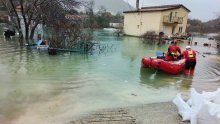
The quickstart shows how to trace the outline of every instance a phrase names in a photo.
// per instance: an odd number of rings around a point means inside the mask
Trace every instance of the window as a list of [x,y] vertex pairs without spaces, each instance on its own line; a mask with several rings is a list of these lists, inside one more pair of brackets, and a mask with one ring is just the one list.
[[172,22],[172,18],[173,14],[171,11],[170,14],[169,22]]
[[179,27],[179,33],[182,33],[182,27]]
[[170,17],[174,16],[173,15],[173,12],[170,12]]
[[165,26],[163,26],[163,32],[166,33],[167,33],[167,27]]

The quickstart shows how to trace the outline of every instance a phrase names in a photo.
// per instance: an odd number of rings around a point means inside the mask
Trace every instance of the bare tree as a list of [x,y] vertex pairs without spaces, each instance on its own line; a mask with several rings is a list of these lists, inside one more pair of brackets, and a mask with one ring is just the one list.
[[94,4],[95,4],[94,0],[92,0],[85,5],[86,9],[86,13],[88,16],[89,17],[87,21],[85,26],[90,28],[94,28],[95,22],[94,8]]
[[23,38],[23,36],[21,26],[21,21],[17,12],[16,11],[16,7],[18,4],[18,0],[13,0],[15,1],[9,0],[1,0],[2,3],[5,7],[11,19],[11,21],[12,25],[16,28],[19,33],[19,37],[22,38]]
[[[81,5],[83,3],[76,0],[1,0],[2,3],[5,7],[11,19],[12,24],[16,29],[19,33],[19,37],[22,38],[25,36],[25,40],[28,42],[29,39],[33,39],[34,33],[36,28],[38,24],[43,23],[50,23],[55,22],[56,24],[56,20],[64,15],[65,12],[68,11],[72,10]],[[25,34],[22,33],[22,25],[23,23],[25,28],[24,30]]]

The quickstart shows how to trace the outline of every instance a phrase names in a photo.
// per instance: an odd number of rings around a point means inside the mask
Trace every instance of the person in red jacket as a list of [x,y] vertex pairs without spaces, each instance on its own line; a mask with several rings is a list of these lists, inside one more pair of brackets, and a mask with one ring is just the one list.
[[188,75],[190,71],[190,75],[193,76],[194,75],[194,71],[196,64],[196,51],[191,49],[191,47],[190,46],[186,46],[186,50],[185,50],[181,53],[181,57],[182,56],[186,59],[185,64],[185,69],[184,74],[187,75]]
[[180,55],[181,53],[180,47],[177,45],[177,41],[175,38],[174,41],[171,43],[173,44],[168,47],[168,51],[165,57],[166,60],[168,61],[172,61],[177,60],[178,54]]

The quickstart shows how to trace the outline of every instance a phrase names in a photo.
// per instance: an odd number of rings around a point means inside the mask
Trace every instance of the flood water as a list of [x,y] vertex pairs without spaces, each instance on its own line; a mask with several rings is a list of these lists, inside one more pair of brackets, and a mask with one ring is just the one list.
[[[197,56],[197,64],[194,77],[186,77],[183,73],[176,75],[170,75],[163,72],[152,69],[142,68],[140,64],[141,59],[144,55],[155,56],[155,51],[166,51],[168,44],[159,45],[148,44],[137,38],[131,37],[114,37],[111,32],[107,31],[95,31],[96,39],[102,44],[101,49],[87,55],[76,53],[60,53],[54,56],[48,55],[47,51],[41,51],[34,49],[19,46],[15,40],[5,40],[0,37],[0,122],[3,124],[65,124],[75,119],[81,115],[96,110],[107,108],[124,107],[157,102],[163,102],[172,100],[179,91],[187,97],[190,87],[194,87],[199,91],[205,90],[209,91],[217,89],[220,85],[220,58],[218,51],[215,47],[203,47],[204,42],[212,43],[215,41],[210,41],[205,37],[194,37],[193,42],[199,42],[197,46],[192,45],[192,48],[200,52]],[[179,43],[180,46],[183,50],[187,43]],[[211,53],[211,55],[202,56],[203,52]]]

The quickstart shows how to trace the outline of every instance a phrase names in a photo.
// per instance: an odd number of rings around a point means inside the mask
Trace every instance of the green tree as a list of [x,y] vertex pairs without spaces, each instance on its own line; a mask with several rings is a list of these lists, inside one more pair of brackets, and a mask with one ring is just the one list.
[[99,9],[99,10],[96,15],[96,20],[99,27],[100,28],[105,28],[109,27],[109,23],[113,20],[113,17],[111,13],[106,11],[106,10],[102,5]]

